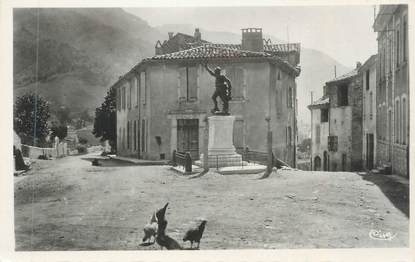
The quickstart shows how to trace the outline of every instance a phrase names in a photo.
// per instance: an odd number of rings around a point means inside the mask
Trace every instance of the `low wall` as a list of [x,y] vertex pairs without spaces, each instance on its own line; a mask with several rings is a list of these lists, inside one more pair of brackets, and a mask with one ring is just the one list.
[[45,155],[49,157],[55,157],[53,158],[59,157],[63,157],[68,155],[67,143],[59,143],[56,148],[43,148],[26,145],[23,144],[21,145],[22,151],[23,156],[26,157],[34,159],[38,159],[40,155]]

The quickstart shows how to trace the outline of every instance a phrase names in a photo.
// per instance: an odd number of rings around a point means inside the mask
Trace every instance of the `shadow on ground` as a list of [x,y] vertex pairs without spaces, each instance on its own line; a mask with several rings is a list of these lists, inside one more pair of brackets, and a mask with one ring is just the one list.
[[409,218],[409,186],[398,182],[388,177],[389,176],[381,175],[367,174],[362,176],[363,179],[371,182],[378,186],[386,197],[390,200],[392,204],[402,212]]
[[91,162],[91,166],[93,161],[96,159],[98,159],[99,166],[106,167],[113,167],[132,166],[136,166],[136,164],[125,161],[114,159],[99,157],[86,157],[80,159]]

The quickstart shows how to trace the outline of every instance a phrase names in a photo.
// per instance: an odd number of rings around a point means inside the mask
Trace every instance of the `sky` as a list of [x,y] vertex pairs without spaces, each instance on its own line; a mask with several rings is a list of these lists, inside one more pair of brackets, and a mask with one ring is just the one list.
[[263,27],[263,33],[290,42],[299,42],[302,46],[322,51],[348,67],[354,67],[357,61],[363,62],[377,51],[376,35],[372,27],[374,19],[374,7],[370,5],[357,5],[355,6],[275,6],[263,7],[175,7],[141,8],[127,8],[126,11],[132,13],[145,20],[152,26],[157,26],[165,24],[190,24],[211,31],[225,31],[240,34],[240,29],[248,27]]

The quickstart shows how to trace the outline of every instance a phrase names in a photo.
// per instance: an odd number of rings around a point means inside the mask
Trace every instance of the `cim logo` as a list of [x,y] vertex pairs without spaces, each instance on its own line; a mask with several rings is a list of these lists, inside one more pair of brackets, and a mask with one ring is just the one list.
[[380,230],[374,230],[372,229],[369,233],[370,238],[377,240],[388,240],[390,241],[395,238],[397,234],[396,233],[394,234],[390,232],[384,232]]

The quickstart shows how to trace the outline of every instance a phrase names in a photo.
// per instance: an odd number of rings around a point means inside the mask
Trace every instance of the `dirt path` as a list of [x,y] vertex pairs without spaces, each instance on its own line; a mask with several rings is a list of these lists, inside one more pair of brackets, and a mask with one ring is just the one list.
[[[167,233],[180,242],[190,222],[198,217],[205,217],[208,221],[200,249],[275,248],[331,248],[354,247],[400,247],[408,245],[408,218],[405,214],[408,203],[406,188],[388,183],[385,177],[360,176],[353,173],[337,173],[290,171],[281,171],[264,180],[258,180],[256,175],[242,175],[222,176],[211,172],[197,179],[188,179],[169,170],[167,166],[138,166],[118,165],[114,161],[112,165],[95,167],[79,156],[41,162],[41,168],[32,170],[33,175],[15,183],[15,226],[17,250],[119,250],[158,249],[157,245],[145,247],[138,246],[143,235],[142,228],[149,220],[153,211],[166,203],[170,203],[166,216],[168,221]],[[376,240],[369,237],[370,230],[379,230],[396,234],[392,241]]]

